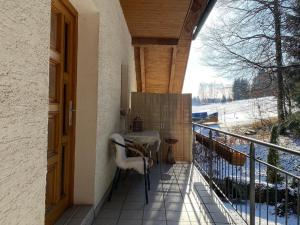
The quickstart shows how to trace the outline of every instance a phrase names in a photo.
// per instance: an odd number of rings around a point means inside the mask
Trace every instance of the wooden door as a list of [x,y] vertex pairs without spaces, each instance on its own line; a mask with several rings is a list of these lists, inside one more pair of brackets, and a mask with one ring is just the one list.
[[46,210],[45,223],[51,225],[55,222],[58,218],[72,202],[73,186],[74,148],[75,108],[75,90],[76,40],[76,27],[77,25],[76,12],[68,2],[64,0],[53,0],[51,3],[51,20],[50,43],[49,78],[49,102],[48,125],[48,141],[47,164],[46,204]]

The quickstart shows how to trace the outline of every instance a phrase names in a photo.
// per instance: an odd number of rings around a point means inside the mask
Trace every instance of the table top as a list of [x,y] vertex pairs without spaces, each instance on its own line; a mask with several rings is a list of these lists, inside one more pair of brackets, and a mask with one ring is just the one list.
[[124,138],[127,139],[131,140],[140,144],[153,144],[156,142],[161,142],[159,131],[149,130],[144,130],[146,131],[136,132],[130,132],[123,134]]
[[136,137],[139,136],[143,137],[144,136],[159,137],[160,135],[159,136],[159,131],[151,130],[144,130],[146,131],[136,132],[128,132],[123,135],[128,136],[132,136]]
[[167,144],[175,144],[179,141],[177,139],[173,138],[166,138],[165,141]]

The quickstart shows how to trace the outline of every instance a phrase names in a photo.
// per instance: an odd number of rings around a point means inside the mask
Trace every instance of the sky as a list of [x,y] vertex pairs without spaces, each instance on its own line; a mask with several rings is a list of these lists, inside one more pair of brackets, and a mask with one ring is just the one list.
[[230,86],[232,83],[232,81],[224,78],[212,67],[208,66],[203,60],[200,56],[201,56],[203,50],[202,46],[202,42],[200,38],[201,34],[206,32],[208,26],[212,25],[219,15],[217,7],[215,7],[211,12],[200,32],[198,35],[197,39],[192,42],[188,63],[183,87],[183,93],[192,93],[193,96],[197,96],[199,89],[199,83],[222,83],[226,86]]

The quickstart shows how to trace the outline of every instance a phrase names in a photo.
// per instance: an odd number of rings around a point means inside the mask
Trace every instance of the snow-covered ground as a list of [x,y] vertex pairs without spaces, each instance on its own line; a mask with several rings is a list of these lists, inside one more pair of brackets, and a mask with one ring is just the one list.
[[[219,112],[220,129],[226,129],[235,126],[244,126],[263,119],[269,119],[277,116],[277,103],[275,97],[263,97],[265,98],[260,98],[236,101],[198,106],[193,106],[193,112],[206,112],[210,113]],[[300,157],[285,153],[279,151],[280,157],[280,165],[282,169],[293,174],[293,175],[300,176]],[[279,140],[279,145],[295,150],[300,152],[300,139],[289,137],[285,137],[281,136]],[[232,138],[234,142],[230,145],[235,149],[249,155],[249,144],[235,138]],[[260,145],[255,145],[256,151],[256,158],[266,162],[269,150],[268,148]],[[265,181],[266,173],[266,166],[256,163],[257,171],[260,171],[260,177],[256,177],[262,180],[260,181]],[[231,138],[228,136],[228,142],[231,143]],[[249,175],[249,171],[242,171]],[[249,167],[249,158],[246,163]],[[205,135],[209,133],[204,131]],[[253,138],[257,138],[254,135]],[[238,171],[239,175],[240,171]]]
[[[300,158],[299,156],[293,155],[279,151],[279,162],[280,168],[284,170],[285,171],[297,176],[300,176]],[[256,162],[258,163],[255,164],[256,170],[256,179],[258,184],[260,178],[260,181],[263,182],[266,180],[267,174],[267,168],[268,167],[261,163]],[[255,157],[260,160],[264,162],[267,162],[268,153],[270,149],[266,147],[261,145],[255,145],[256,152]],[[241,144],[233,146],[233,148],[249,155],[250,152],[249,145],[242,145]],[[300,152],[300,145],[296,146],[294,146],[293,150],[296,150]],[[248,157],[247,160],[246,165],[250,166],[250,161]],[[244,173],[249,174],[249,166],[246,170],[248,170],[248,171],[244,171]],[[285,174],[281,174],[281,176],[285,177]]]
[[[193,112],[208,112],[208,114],[218,112],[219,114],[219,128],[227,130],[237,126],[242,127],[264,119],[270,119],[277,116],[277,105],[275,97],[266,97],[262,98],[237,101],[222,104],[222,103],[193,107]],[[249,182],[249,176],[250,172],[249,167],[250,164],[248,156],[245,165],[241,167],[237,167],[227,163],[220,163],[220,158],[214,156],[213,169],[214,176],[223,179],[226,177],[230,177],[237,182]],[[277,224],[285,224],[285,217],[276,216],[274,206],[263,204],[256,204],[256,223],[264,225],[267,224],[275,224],[277,220]],[[279,152],[280,158],[279,160],[280,168],[285,171],[296,176],[300,177],[300,156],[298,156],[282,152]],[[262,163],[255,162],[255,168],[256,174],[255,178],[257,184],[267,185],[277,187],[278,190],[286,188],[285,178],[280,184],[274,185],[266,182],[267,172],[267,166]],[[280,136],[279,141],[280,146],[286,147],[300,152],[300,138]],[[248,142],[239,140],[235,138],[231,138],[227,136],[227,142],[232,148],[249,155],[250,150]],[[255,158],[267,163],[269,148],[261,145],[255,144]],[[207,161],[205,152],[199,149],[198,156],[204,167],[205,167]],[[297,215],[289,215],[288,218],[287,223],[291,225],[297,224]],[[245,205],[237,205],[237,208],[243,208],[244,218],[249,217],[249,207],[246,214]],[[288,188],[290,193],[297,193],[296,189]],[[287,176],[289,184],[292,181],[291,176]],[[208,131],[202,130],[202,134],[208,135]],[[226,205],[229,210],[233,210],[228,203]],[[252,138],[261,138],[263,137],[253,135]],[[285,173],[279,173],[284,179],[285,177]],[[236,132],[243,130],[239,128]],[[265,140],[269,140],[268,135]]]
[[255,121],[259,121],[261,119],[269,119],[277,116],[277,102],[275,97],[266,97],[262,98],[250,99],[245,100],[235,101],[224,103],[219,103],[200,106],[192,106],[192,112],[206,112],[211,113],[218,112],[219,116],[219,119],[221,127],[226,127],[233,126],[237,125],[250,124]]
[[[286,218],[283,216],[279,216],[275,214],[275,206],[268,205],[266,204],[262,204],[256,203],[256,209],[255,224],[266,225],[276,225],[274,224],[282,225],[286,224]],[[250,206],[248,201],[247,208],[246,210],[246,204],[238,204],[233,206],[233,207],[228,203],[224,203],[224,204],[229,211],[230,213],[234,214],[235,213],[235,209],[236,207],[244,220],[250,221],[250,216],[249,211],[250,213]],[[298,224],[298,220],[297,215],[293,214],[289,214],[287,218],[287,224],[292,225],[296,225]]]
[[[247,156],[246,161],[243,166],[237,166],[230,164],[226,161],[219,157],[218,158],[215,152],[213,163],[213,172],[215,177],[221,179],[228,177],[237,182],[249,183],[250,179],[250,158]],[[300,157],[295,155],[279,152],[279,162],[280,168],[284,171],[296,176],[300,177]],[[261,185],[267,186],[267,166],[264,164],[256,161],[255,166],[255,175],[256,183]],[[255,144],[256,153],[255,158],[264,162],[267,162],[267,160],[269,149],[263,146]],[[201,147],[196,151],[198,156],[197,160],[203,165],[207,163],[207,157],[208,153]],[[230,146],[234,149],[247,155],[250,153],[249,145],[243,144],[239,144]],[[285,180],[279,184],[278,183],[277,188],[285,188]],[[286,173],[278,172],[278,175],[285,179]],[[292,178],[289,174],[287,178],[290,183]],[[297,150],[300,150],[300,146],[297,146]],[[268,183],[269,187],[274,186]]]

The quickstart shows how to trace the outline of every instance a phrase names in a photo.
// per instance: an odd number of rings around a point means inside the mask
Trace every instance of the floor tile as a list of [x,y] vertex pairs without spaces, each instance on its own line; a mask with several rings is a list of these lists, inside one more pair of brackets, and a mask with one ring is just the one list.
[[167,222],[168,221],[185,221],[189,222],[189,220],[190,222],[189,217],[187,212],[183,212],[182,210],[182,212],[170,211],[166,211]]
[[71,219],[67,224],[68,225],[81,225],[82,224],[82,220],[84,219],[80,218],[73,218],[75,219]]
[[115,225],[117,224],[117,220],[119,219],[116,218],[114,219],[96,219],[93,225]]
[[121,202],[125,200],[126,196],[125,195],[123,196],[114,195],[114,192],[112,195],[111,201],[114,202]]
[[117,224],[118,225],[142,225],[142,220],[122,220],[120,219]]
[[176,192],[165,192],[165,197],[174,196],[182,197],[182,194],[179,192],[180,193]]
[[213,198],[209,196],[209,197],[204,196],[202,197],[201,195],[201,202],[207,204],[215,204],[214,199]]
[[166,220],[166,214],[165,210],[159,210],[161,211],[154,210],[156,211],[152,210],[148,211],[144,210],[144,212],[143,219],[146,220]]
[[186,221],[171,221],[169,222],[168,220],[168,225],[191,225],[191,223]]
[[[144,181],[143,177],[134,173],[128,172],[126,177],[120,180],[119,188],[114,192],[112,201],[104,204],[96,220],[95,225],[118,225],[186,225],[225,225],[226,218],[218,207],[214,198],[210,194],[208,185],[202,177],[195,171],[189,171],[194,168],[187,164],[176,164],[172,166],[159,163],[159,167],[154,168],[150,174],[151,184],[151,189],[148,193],[149,203],[145,205]],[[124,190],[120,187],[126,187]],[[213,218],[209,215],[213,215]]]
[[114,209],[119,210],[121,209],[123,205],[123,201],[111,201],[109,202],[105,202],[102,207],[102,209]]
[[205,206],[210,213],[215,213],[219,212],[220,214],[221,210],[218,205],[214,204],[206,204]]
[[125,201],[125,203],[128,202],[145,202],[145,194],[143,193],[144,194],[129,195],[127,197]]
[[178,211],[178,212],[182,211],[186,211],[185,206],[183,202],[175,203],[177,202],[166,202],[165,207],[166,210],[169,211]]
[[213,220],[209,214],[210,213],[196,212],[188,212],[189,217],[190,221],[195,222],[197,222],[201,224],[202,223],[213,223]]
[[165,198],[165,202],[174,202],[177,203],[175,202],[179,203],[183,203],[183,198],[180,196],[166,196]]
[[127,220],[129,219],[142,220],[143,216],[143,210],[122,210],[120,217],[120,220]]
[[56,225],[65,225],[66,222],[72,218],[78,209],[79,207],[77,206],[73,206],[71,207],[64,212],[63,214],[55,224]]
[[148,198],[149,196],[149,200],[154,201],[162,201],[164,200],[164,196],[163,192],[151,192],[150,194],[149,192]]
[[[189,223],[192,225],[216,225],[215,223],[207,222],[200,222],[202,223],[194,222]],[[227,224],[216,224],[218,225],[225,225]]]
[[125,202],[123,206],[123,209],[126,210],[143,210],[145,204],[143,203],[145,202]]
[[210,214],[212,218],[215,223],[229,223],[229,222],[226,217],[227,216],[224,216],[221,212],[219,213],[212,213]]
[[101,218],[112,219],[117,218],[120,214],[120,210],[112,209],[101,209],[98,215],[97,214],[97,218]]
[[143,223],[143,225],[167,225],[167,222],[165,221],[160,220],[162,221],[160,221],[156,220],[158,221],[150,220],[144,220]]
[[164,202],[154,202],[150,203],[146,205],[145,204],[144,211],[159,210],[164,210],[165,206]]
[[185,207],[186,211],[198,212],[202,210],[203,210],[204,205],[203,207],[202,205],[202,207],[197,205],[186,203],[185,202]]

